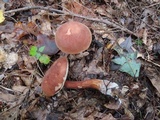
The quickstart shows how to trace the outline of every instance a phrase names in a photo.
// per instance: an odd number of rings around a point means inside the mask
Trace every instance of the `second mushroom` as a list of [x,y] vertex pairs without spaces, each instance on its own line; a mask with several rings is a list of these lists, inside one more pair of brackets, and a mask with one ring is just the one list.
[[44,77],[41,85],[43,93],[48,97],[52,96],[59,92],[63,87],[64,85],[66,88],[75,89],[90,88],[99,90],[102,94],[113,96],[112,89],[118,89],[119,87],[117,83],[111,82],[107,80],[93,79],[78,81],[72,81],[66,80],[68,72],[68,61],[66,57],[61,57],[55,61],[53,65],[49,68]]

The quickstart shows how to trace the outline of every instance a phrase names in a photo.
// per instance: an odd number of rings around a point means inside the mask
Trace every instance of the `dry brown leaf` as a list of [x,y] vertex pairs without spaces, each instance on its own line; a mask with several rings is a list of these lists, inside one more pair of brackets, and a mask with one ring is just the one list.
[[147,44],[147,40],[148,34],[147,29],[144,29],[143,35],[143,39],[142,40],[145,45]]
[[5,11],[5,2],[2,0],[0,2],[0,9],[4,11]]
[[[77,120],[94,120],[94,108],[90,107],[86,107],[88,106],[80,108],[76,111],[76,112],[71,114],[72,118],[76,119]],[[87,116],[85,115],[88,114]],[[88,113],[87,114],[87,112],[88,112]]]
[[118,101],[112,101],[104,105],[106,108],[112,109],[116,110],[119,109],[122,103],[122,101],[120,100],[116,100]]
[[23,93],[26,89],[29,89],[25,86],[23,86],[17,85],[19,86],[16,85],[11,88],[14,90],[14,91]]
[[94,56],[94,58],[89,65],[83,68],[83,71],[86,71],[86,74],[99,74],[103,73],[103,75],[107,75],[106,70],[105,72],[104,66],[100,66],[96,65],[98,64],[98,62],[102,61],[102,54],[103,48],[101,48],[103,47],[99,48],[96,52]]
[[18,98],[16,96],[11,94],[5,93],[0,92],[0,100],[6,102],[13,102]]
[[29,75],[24,76],[26,75],[22,76],[21,77],[22,80],[26,86],[30,86],[33,81]]
[[83,52],[76,55],[70,55],[69,58],[71,60],[81,59],[89,55],[89,52],[85,51],[87,52]]
[[49,36],[50,35],[52,34],[51,23],[49,20],[44,20],[43,18],[43,22],[41,24],[41,33],[42,33]]
[[64,0],[63,1],[64,5],[63,3],[64,11],[66,9],[72,11],[74,13],[86,16],[95,16],[95,15],[92,10],[91,10],[85,6],[83,6],[80,2],[76,0],[69,0],[71,1],[66,0],[68,1]]
[[46,120],[46,118],[49,113],[49,112],[46,108],[45,110],[41,109],[38,109],[36,107],[34,111],[32,111],[34,117],[38,120]]
[[112,116],[113,115],[109,113],[109,114],[102,118],[101,120],[118,120]]
[[96,13],[101,14],[99,15],[105,16],[109,18],[110,18],[114,17],[111,15],[115,14],[115,11],[112,7],[104,5],[102,5],[94,8]]
[[145,104],[144,100],[138,99],[140,100],[136,101],[137,106],[140,108]]
[[160,72],[153,68],[149,67],[146,69],[146,74],[149,79],[154,87],[156,88],[159,93],[160,93]]
[[6,21],[4,24],[0,25],[0,33],[5,32],[9,33],[13,32],[14,28],[14,24],[15,23],[11,22]]
[[5,69],[9,69],[8,68],[10,69],[13,65],[17,63],[18,59],[18,54],[14,52],[12,52],[8,54],[6,60],[4,64]]
[[[93,10],[90,9],[90,6],[83,5],[79,0],[68,0],[70,1],[66,0],[62,0],[62,7],[64,11],[70,11],[76,14],[77,14],[89,17],[96,17],[96,16],[93,11]],[[73,20],[77,21],[82,22],[88,26],[90,26],[91,22],[92,21],[88,21],[84,19],[77,17],[72,17],[72,21]]]
[[155,117],[154,108],[151,104],[149,104],[146,110],[146,113],[144,119],[147,120],[154,120]]
[[5,62],[6,60],[7,54],[1,46],[0,47],[0,62]]
[[134,116],[129,109],[125,108],[125,110],[124,110],[126,115],[128,118],[128,120],[134,120]]

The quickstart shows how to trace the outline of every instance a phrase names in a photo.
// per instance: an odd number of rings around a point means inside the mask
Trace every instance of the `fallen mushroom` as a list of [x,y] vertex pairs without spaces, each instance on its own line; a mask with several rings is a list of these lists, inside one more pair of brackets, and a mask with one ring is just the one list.
[[62,52],[70,54],[76,54],[81,52],[84,51],[89,48],[90,44],[91,44],[92,36],[91,32],[87,26],[79,22],[71,21],[66,23],[65,23],[58,28],[55,35],[55,42],[57,46]]
[[66,57],[60,57],[60,58],[56,60],[53,64],[48,70],[45,74],[45,75],[41,84],[42,90],[45,95],[49,97],[54,95],[62,89],[65,84],[66,89],[67,88],[73,89],[86,88],[91,88],[99,90],[102,94],[113,96],[112,89],[118,89],[119,87],[117,83],[111,82],[107,80],[94,79],[79,81],[66,81],[66,79],[68,72],[68,61]]
[[66,80],[66,79],[68,72],[68,61],[66,57],[61,57],[57,59],[47,71],[44,76],[41,85],[42,90],[45,95],[45,96],[49,97],[54,95],[62,89]]
[[90,80],[76,81],[69,81],[67,80],[64,85],[66,88],[75,89],[90,88],[96,89],[100,91],[102,93],[106,95],[108,95],[113,96],[114,94],[112,93],[112,89],[117,89],[119,88],[118,84],[114,83],[116,82],[111,82],[107,80],[93,79],[88,79]]

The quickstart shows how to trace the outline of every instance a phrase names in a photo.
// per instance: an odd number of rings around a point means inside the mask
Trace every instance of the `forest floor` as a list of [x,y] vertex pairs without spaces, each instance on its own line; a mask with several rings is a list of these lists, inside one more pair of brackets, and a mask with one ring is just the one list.
[[[0,119],[3,120],[160,120],[160,0],[0,0],[0,9],[3,10],[4,16],[4,20],[0,24]],[[71,20],[78,21],[88,26],[92,33],[92,42],[89,48],[85,51],[79,54],[71,55],[67,55],[69,62],[69,69],[67,77],[67,80],[80,81],[87,79],[96,79],[107,80],[114,82],[118,85],[118,90],[112,95],[105,95],[94,89],[70,89],[64,88],[52,97],[47,98],[43,93],[41,89],[41,83],[46,72],[54,62],[57,59],[62,56],[66,56],[66,54],[59,50],[59,51],[52,55],[47,55],[50,59],[48,64],[43,62],[49,59],[45,58],[42,61],[31,55],[31,47],[36,47],[38,39],[42,40],[54,40],[56,30],[62,24]],[[2,18],[2,15],[0,15],[0,22]]]

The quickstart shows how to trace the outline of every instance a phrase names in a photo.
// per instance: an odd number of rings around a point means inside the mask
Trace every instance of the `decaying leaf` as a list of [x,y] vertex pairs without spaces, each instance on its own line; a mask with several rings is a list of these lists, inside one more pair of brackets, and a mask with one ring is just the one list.
[[13,32],[14,28],[14,23],[12,22],[6,21],[4,24],[0,25],[0,33],[4,32],[9,33]]
[[118,120],[112,116],[113,115],[109,113],[109,114],[102,118],[101,120]]
[[7,54],[1,46],[0,47],[0,62],[2,62],[6,61]]
[[29,89],[25,86],[16,85],[11,88],[14,90],[14,91],[23,93],[26,88],[27,90]]
[[145,70],[146,74],[154,87],[156,88],[159,93],[160,93],[160,72],[153,68],[149,67]]
[[116,100],[118,101],[112,101],[104,105],[106,108],[112,109],[116,110],[120,108],[122,101],[120,100]]
[[127,37],[125,41],[120,44],[120,45],[123,49],[127,50],[128,53],[132,53],[133,52],[132,45],[133,45],[131,39],[132,41],[131,36],[130,36],[128,37]]
[[43,45],[45,47],[43,51],[41,53],[47,54],[48,55],[52,55],[58,52],[59,50],[55,43],[54,39],[53,38],[48,36],[44,34],[38,34],[37,37],[37,43],[36,44],[38,48],[42,47]]
[[51,23],[50,21],[46,20],[42,22],[41,27],[41,33],[48,35],[51,35],[52,34]]
[[125,110],[124,110],[126,115],[128,118],[126,119],[130,120],[134,120],[135,117],[134,116],[130,110],[125,108]]
[[0,100],[3,101],[8,102],[12,102],[16,101],[17,97],[16,96],[11,94],[5,93],[0,92]]
[[18,54],[14,52],[12,52],[8,54],[6,60],[4,64],[4,66],[7,70],[9,68],[10,69],[13,65],[17,63],[18,59]]

